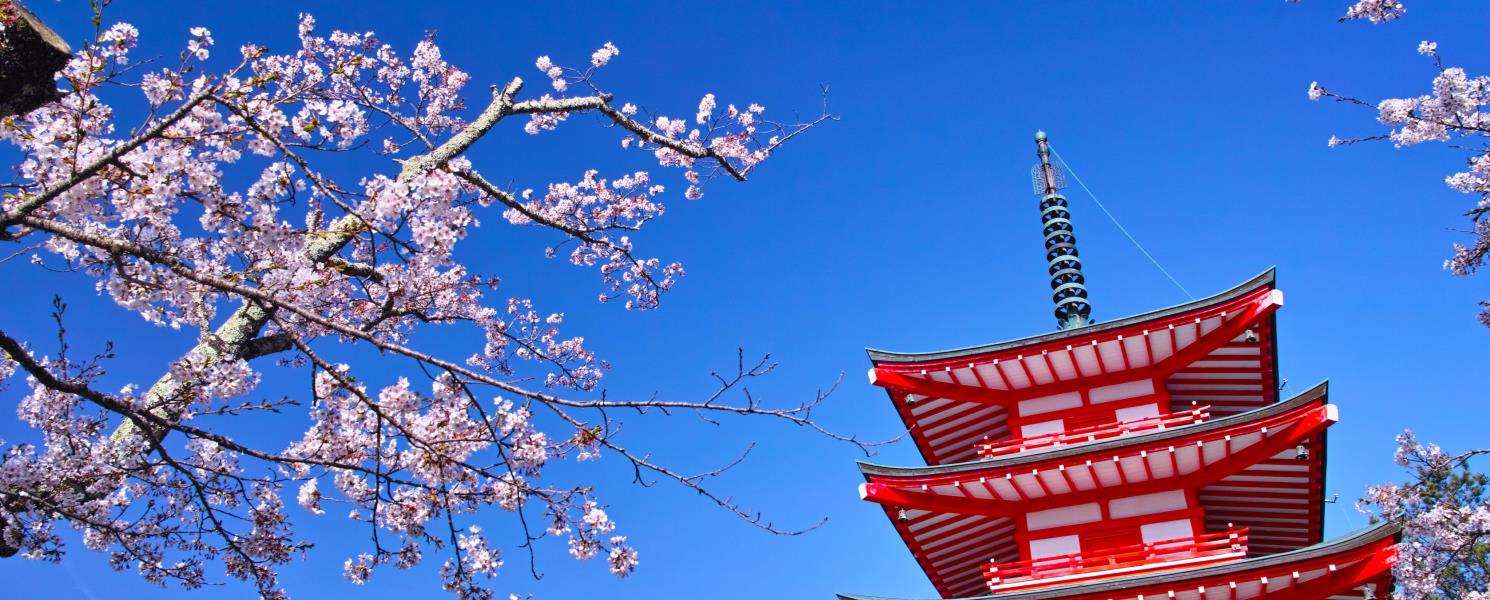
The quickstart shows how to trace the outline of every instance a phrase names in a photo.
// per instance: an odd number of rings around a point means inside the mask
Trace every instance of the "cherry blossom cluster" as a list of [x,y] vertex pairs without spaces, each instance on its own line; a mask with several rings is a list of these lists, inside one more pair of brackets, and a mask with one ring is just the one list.
[[1484,576],[1484,549],[1490,546],[1490,497],[1486,497],[1486,486],[1490,481],[1485,475],[1469,470],[1468,459],[1484,451],[1475,451],[1451,456],[1435,444],[1419,442],[1410,430],[1397,437],[1396,462],[1411,473],[1411,480],[1404,484],[1386,484],[1369,487],[1361,505],[1362,511],[1377,518],[1395,521],[1403,525],[1404,541],[1398,546],[1400,559],[1392,570],[1398,586],[1394,597],[1405,600],[1451,597],[1462,598],[1485,598],[1490,580]]
[[1405,8],[1401,2],[1396,0],[1358,0],[1354,5],[1350,6],[1341,20],[1357,20],[1364,19],[1377,24],[1388,22],[1401,17],[1405,14]]
[[[1358,507],[1375,519],[1386,519],[1402,525],[1403,541],[1398,545],[1399,559],[1392,568],[1396,586],[1391,597],[1403,600],[1422,600],[1442,598],[1490,599],[1490,495],[1490,476],[1470,469],[1469,459],[1490,451],[1477,449],[1453,456],[1434,444],[1419,442],[1410,430],[1398,436],[1395,460],[1411,474],[1407,482],[1370,486]],[[1373,103],[1346,96],[1312,83],[1307,91],[1310,101],[1326,98],[1375,110],[1379,122],[1392,129],[1388,133],[1348,139],[1330,138],[1330,146],[1380,140],[1402,147],[1429,142],[1452,142],[1486,135],[1486,105],[1490,103],[1490,78],[1469,76],[1462,68],[1444,66],[1435,41],[1420,41],[1416,51],[1432,59],[1438,73],[1431,83],[1431,93],[1409,98],[1391,98]],[[1483,265],[1490,248],[1490,224],[1483,218],[1490,209],[1490,156],[1481,150],[1468,157],[1469,170],[1447,177],[1448,186],[1463,192],[1480,194],[1482,200],[1466,214],[1472,219],[1474,242],[1455,245],[1455,254],[1444,266],[1457,275],[1469,275]],[[1400,18],[1406,10],[1400,1],[1359,0],[1341,20],[1365,20],[1380,24]],[[1490,327],[1490,304],[1482,302],[1481,322]]]
[[19,17],[16,6],[13,2],[0,2],[0,32],[4,32],[5,28],[13,24]]
[[[503,216],[512,224],[527,224],[537,220],[556,224],[580,234],[564,242],[575,242],[568,258],[573,265],[597,266],[610,289],[599,296],[602,302],[624,295],[631,298],[625,302],[627,308],[653,309],[659,302],[661,293],[671,288],[683,274],[682,266],[676,262],[663,266],[657,258],[637,259],[632,256],[633,247],[628,233],[639,230],[643,224],[663,214],[665,205],[655,200],[666,188],[653,182],[647,172],[638,172],[613,180],[600,179],[598,171],[590,170],[578,183],[550,183],[546,194],[538,198],[531,189],[522,193],[522,203],[505,211]],[[551,247],[547,253],[553,257],[558,251]]]
[[[1391,129],[1386,134],[1344,139],[1333,137],[1328,141],[1331,146],[1387,139],[1400,148],[1429,142],[1454,143],[1460,140],[1483,140],[1490,136],[1490,76],[1470,76],[1463,68],[1444,65],[1435,42],[1425,40],[1419,43],[1417,51],[1432,60],[1437,72],[1430,85],[1430,93],[1414,97],[1385,99],[1373,104],[1325,89],[1316,82],[1310,85],[1307,96],[1312,100],[1327,98],[1374,108],[1379,122]],[[1444,267],[1455,275],[1468,276],[1483,267],[1490,252],[1490,223],[1484,218],[1490,211],[1490,150],[1479,150],[1466,157],[1467,169],[1448,176],[1445,181],[1449,188],[1481,196],[1479,202],[1465,213],[1471,220],[1471,241],[1454,244],[1452,256],[1444,262]],[[1405,9],[1400,2],[1362,0],[1350,9],[1346,19],[1366,19],[1379,24],[1400,17]],[[1490,327],[1490,302],[1482,302],[1481,322]]]
[[[533,426],[530,411],[509,401],[480,402],[450,374],[434,380],[428,393],[417,393],[406,378],[380,390],[375,397],[349,378],[350,366],[338,365],[316,373],[314,425],[286,454],[294,459],[295,478],[303,481],[297,493],[298,504],[315,515],[326,512],[328,497],[320,486],[321,464],[337,490],[335,503],[348,505],[351,519],[367,522],[398,539],[389,549],[347,560],[346,575],[358,584],[367,581],[376,566],[392,562],[400,569],[419,565],[424,545],[443,547],[447,541],[433,528],[445,514],[471,514],[490,504],[514,512],[531,503],[544,505],[556,524],[550,532],[561,536],[589,518],[596,501],[582,498],[582,491],[540,488],[533,483],[549,460],[561,455],[561,448]],[[498,550],[490,547],[478,526],[459,532],[454,554],[441,569],[446,588],[468,597],[484,597],[476,576],[491,578],[502,564]],[[571,537],[571,544],[588,543],[592,536]],[[495,450],[500,462],[491,463],[489,456]],[[576,501],[582,508],[568,509]]]
[[[525,100],[520,77],[494,89],[486,109],[469,111],[463,93],[471,77],[447,62],[431,36],[404,56],[369,33],[318,33],[312,16],[299,17],[299,47],[280,54],[250,43],[225,54],[207,28],[190,27],[176,64],[131,62],[140,32],[128,24],[112,25],[81,49],[60,73],[61,100],[0,122],[0,138],[22,154],[0,204],[0,242],[24,246],[37,266],[86,276],[116,306],[153,324],[187,332],[191,346],[150,384],[104,390],[99,382],[112,349],[83,360],[12,338],[0,323],[0,389],[25,374],[16,411],[37,439],[0,445],[0,554],[60,561],[73,529],[86,548],[108,554],[113,567],[192,589],[212,582],[210,563],[269,598],[282,598],[277,569],[313,545],[296,531],[295,520],[343,516],[371,533],[368,550],[346,560],[343,576],[362,584],[382,568],[411,569],[440,552],[442,587],[462,598],[491,598],[487,582],[507,560],[477,522],[482,511],[535,513],[549,526],[518,541],[523,549],[546,537],[563,538],[575,559],[603,557],[611,573],[624,578],[638,565],[638,554],[609,518],[591,486],[547,484],[544,470],[560,460],[620,456],[640,474],[673,480],[766,530],[759,517],[701,485],[712,476],[679,474],[619,444],[609,408],[718,411],[782,419],[864,447],[863,442],[829,433],[808,418],[814,402],[786,410],[718,401],[674,402],[608,399],[599,387],[608,364],[586,348],[583,337],[560,332],[564,313],[541,309],[524,294],[493,296],[501,277],[456,257],[482,211],[499,204],[509,225],[541,228],[558,239],[546,252],[600,272],[602,302],[622,298],[627,309],[652,309],[685,273],[678,263],[637,256],[633,243],[645,224],[662,215],[664,186],[648,171],[607,179],[589,169],[578,182],[538,184],[543,193],[509,191],[486,180],[465,152],[503,119],[528,117],[528,133],[538,133],[583,112],[622,129],[622,146],[652,151],[660,167],[681,169],[689,198],[699,198],[704,180],[720,174],[741,180],[783,142],[820,121],[797,125],[764,122],[758,105],[716,113],[714,95],[705,95],[693,120],[641,115],[633,103],[615,107],[594,76],[620,54],[611,42],[594,51],[584,71],[536,61],[554,92]],[[287,448],[257,448],[224,434],[227,417],[268,417],[302,406],[312,422]],[[338,344],[366,346],[410,369],[391,385],[369,387],[356,367],[321,356]],[[473,328],[485,341],[462,359],[447,359],[416,348],[414,332],[436,326]],[[311,384],[303,397],[266,399],[256,393],[263,372],[254,359],[278,354],[284,368],[309,370]],[[112,105],[139,102],[147,115],[141,123],[120,122]],[[770,369],[744,369],[736,379],[722,380],[720,394]],[[329,174],[372,165],[355,180]],[[540,430],[535,412],[549,416],[552,425]]]
[[[742,110],[731,104],[723,116],[715,116],[717,101],[714,94],[708,92],[700,99],[694,119],[655,114],[643,115],[636,105],[627,102],[618,110],[605,110],[607,115],[633,134],[622,139],[622,147],[651,151],[661,166],[687,168],[685,175],[689,182],[685,197],[691,200],[703,198],[699,179],[724,174],[740,180],[784,142],[805,129],[802,125],[790,125],[763,119],[764,107],[753,102]],[[608,43],[592,55],[591,65],[584,70],[557,65],[549,56],[540,56],[534,66],[549,79],[554,90],[561,93],[573,87],[588,87],[598,92],[592,81],[597,71],[620,52],[613,44]],[[568,117],[568,113],[533,113],[525,129],[530,135],[552,130]],[[835,118],[825,112],[808,126]],[[545,95],[541,100],[554,101],[553,96]]]

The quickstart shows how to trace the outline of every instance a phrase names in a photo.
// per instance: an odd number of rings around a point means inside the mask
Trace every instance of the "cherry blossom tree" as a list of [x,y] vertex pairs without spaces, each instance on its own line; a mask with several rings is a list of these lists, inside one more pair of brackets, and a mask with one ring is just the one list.
[[[0,121],[0,137],[22,155],[0,203],[0,240],[37,266],[87,278],[122,311],[181,334],[186,351],[151,380],[107,388],[100,380],[113,351],[98,334],[79,342],[66,332],[66,304],[55,302],[58,347],[16,338],[0,322],[0,385],[9,385],[36,442],[0,442],[0,555],[59,561],[73,539],[152,582],[195,588],[209,583],[212,563],[268,598],[284,597],[276,571],[313,544],[294,525],[303,519],[346,518],[368,531],[366,551],[346,559],[344,576],[360,584],[387,567],[407,569],[438,553],[443,588],[462,598],[490,598],[485,582],[503,567],[502,544],[473,524],[479,511],[510,512],[525,534],[511,545],[531,553],[536,539],[559,538],[577,560],[602,557],[611,572],[624,578],[638,565],[638,553],[610,519],[593,486],[546,483],[542,474],[555,463],[611,457],[626,464],[640,484],[671,481],[768,532],[792,534],[709,487],[726,468],[691,474],[666,466],[619,437],[619,412],[748,416],[796,425],[868,451],[872,444],[824,429],[812,416],[831,388],[797,405],[772,406],[750,395],[746,385],[774,366],[741,358],[710,396],[691,401],[616,397],[600,386],[609,365],[563,327],[563,313],[518,295],[501,294],[498,273],[456,259],[456,249],[483,217],[548,232],[555,242],[542,252],[599,273],[598,299],[622,310],[651,311],[684,274],[682,265],[640,253],[636,239],[645,225],[664,214],[664,175],[587,169],[570,182],[521,182],[522,174],[466,158],[467,151],[497,126],[517,124],[534,136],[565,126],[599,126],[617,133],[616,153],[645,153],[663,170],[681,172],[682,197],[698,200],[710,179],[744,180],[780,147],[832,115],[791,123],[769,120],[759,104],[725,104],[709,93],[688,116],[653,113],[606,93],[597,76],[621,51],[608,42],[576,66],[544,55],[534,61],[541,87],[517,77],[490,88],[477,109],[467,107],[469,75],[448,62],[431,36],[404,54],[368,33],[321,32],[314,17],[300,16],[298,47],[281,54],[253,44],[224,50],[207,28],[192,28],[179,59],[143,64],[132,55],[139,33],[131,24],[102,25],[58,74],[59,100]],[[227,434],[229,424],[252,416],[312,423],[285,447],[256,446]],[[370,348],[399,363],[405,375],[386,387],[363,383],[373,369],[328,357],[346,346]],[[482,341],[458,357],[420,349],[414,332],[440,327],[473,330]],[[266,400],[255,393],[266,362],[302,372],[309,383],[299,397]],[[144,119],[125,123],[112,107],[136,103]]]
[[1394,567],[1397,589],[1394,597],[1410,599],[1452,599],[1483,600],[1490,597],[1490,508],[1490,476],[1470,469],[1469,460],[1490,450],[1475,450],[1452,456],[1433,444],[1419,442],[1410,430],[1398,436],[1397,463],[1408,470],[1410,477],[1408,483],[1371,486],[1360,508],[1375,518],[1393,520],[1403,524],[1404,540],[1399,546],[1400,560]]
[[[1490,112],[1484,111],[1490,103],[1490,77],[1469,75],[1463,68],[1445,65],[1435,41],[1421,41],[1416,50],[1429,59],[1437,72],[1430,84],[1430,93],[1409,98],[1392,98],[1371,102],[1326,89],[1317,82],[1310,84],[1308,95],[1311,100],[1326,98],[1368,108],[1377,113],[1378,121],[1390,129],[1384,133],[1344,138],[1332,137],[1328,144],[1335,146],[1387,140],[1400,148],[1431,142],[1448,143],[1467,150],[1465,169],[1448,176],[1445,181],[1452,189],[1479,196],[1479,201],[1464,214],[1470,220],[1469,242],[1454,245],[1452,256],[1443,265],[1456,276],[1469,276],[1484,267],[1490,254],[1490,158]],[[1379,24],[1390,22],[1402,17],[1407,10],[1402,3],[1394,0],[1360,0],[1349,8],[1342,21],[1363,20]],[[1480,323],[1490,327],[1490,301],[1481,301]]]
[[[1486,600],[1490,595],[1490,476],[1472,469],[1469,460],[1490,450],[1473,450],[1452,456],[1434,444],[1419,442],[1410,430],[1397,437],[1396,462],[1408,470],[1409,480],[1403,484],[1386,484],[1369,488],[1359,507],[1375,519],[1394,520],[1403,526],[1404,541],[1399,545],[1400,559],[1393,570],[1397,582],[1394,597],[1408,600],[1431,599]],[[1490,251],[1490,135],[1490,114],[1483,110],[1490,102],[1490,77],[1468,75],[1463,68],[1445,66],[1434,41],[1422,41],[1416,51],[1430,59],[1437,72],[1431,83],[1431,93],[1411,98],[1392,98],[1373,103],[1326,89],[1315,82],[1307,90],[1310,100],[1327,98],[1375,110],[1380,123],[1391,129],[1386,133],[1343,139],[1331,137],[1330,146],[1387,140],[1401,148],[1429,142],[1451,143],[1469,150],[1466,169],[1445,178],[1450,188],[1481,196],[1477,204],[1465,213],[1471,223],[1471,243],[1457,244],[1445,267],[1457,276],[1468,276],[1484,266]],[[1360,0],[1349,8],[1340,21],[1362,20],[1382,25],[1405,16],[1406,6],[1395,0]],[[1490,327],[1490,302],[1481,302],[1480,322]]]

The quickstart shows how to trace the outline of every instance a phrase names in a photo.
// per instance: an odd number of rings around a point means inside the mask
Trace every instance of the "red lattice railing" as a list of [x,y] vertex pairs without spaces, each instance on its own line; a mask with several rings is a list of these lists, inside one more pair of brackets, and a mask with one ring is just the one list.
[[1179,426],[1202,422],[1210,417],[1209,406],[1202,406],[1190,410],[1122,421],[1113,423],[996,442],[985,441],[977,445],[979,459],[989,459],[1046,447],[1088,442],[1119,437],[1135,432]]
[[1078,553],[1005,563],[991,563],[985,567],[985,575],[991,588],[1042,579],[1090,574],[1102,571],[1146,566],[1161,567],[1168,562],[1188,559],[1238,557],[1245,556],[1247,549],[1247,527],[1192,537],[1159,541],[1104,550],[1100,553]]

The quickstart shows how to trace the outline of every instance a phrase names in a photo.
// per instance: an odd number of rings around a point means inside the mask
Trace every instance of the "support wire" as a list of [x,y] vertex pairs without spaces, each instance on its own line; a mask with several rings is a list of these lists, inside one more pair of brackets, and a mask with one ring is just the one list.
[[1188,291],[1173,275],[1160,264],[1158,260],[1143,247],[1138,241],[1116,218],[1095,195],[1052,145],[1050,148],[1052,153],[1061,163],[1065,169],[1085,192],[1129,241],[1162,273],[1190,299],[1194,300],[1195,296]]

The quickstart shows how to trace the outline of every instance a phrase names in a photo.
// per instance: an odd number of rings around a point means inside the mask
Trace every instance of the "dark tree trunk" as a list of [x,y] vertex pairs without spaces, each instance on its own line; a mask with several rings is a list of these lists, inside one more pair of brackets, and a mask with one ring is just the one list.
[[0,36],[0,118],[26,113],[59,97],[54,76],[67,62],[72,50],[59,36],[14,0],[0,0],[0,23],[4,24]]
[[[54,76],[69,60],[71,49],[59,36],[14,0],[0,0],[0,68],[0,118],[26,113],[46,103],[59,98]],[[7,540],[13,534],[11,522],[0,521],[0,558],[14,556],[19,549]]]

